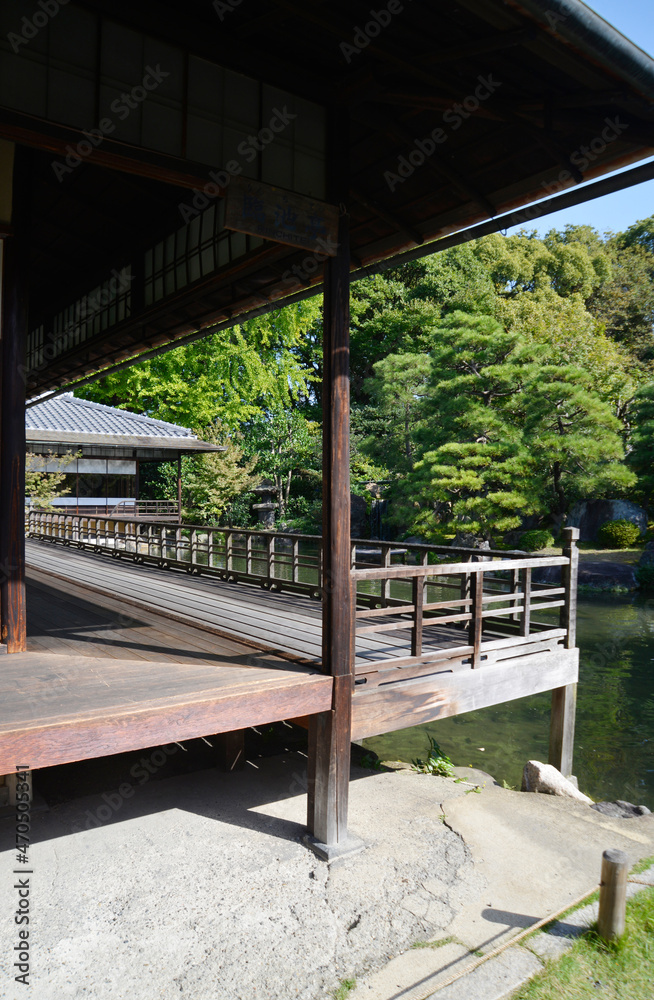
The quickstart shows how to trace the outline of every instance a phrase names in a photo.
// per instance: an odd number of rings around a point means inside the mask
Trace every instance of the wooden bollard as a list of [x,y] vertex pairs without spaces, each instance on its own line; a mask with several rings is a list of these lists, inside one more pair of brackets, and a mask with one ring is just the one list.
[[598,931],[601,938],[607,942],[617,940],[624,934],[626,918],[626,895],[628,868],[628,858],[625,852],[614,849],[603,851],[602,859],[598,926]]

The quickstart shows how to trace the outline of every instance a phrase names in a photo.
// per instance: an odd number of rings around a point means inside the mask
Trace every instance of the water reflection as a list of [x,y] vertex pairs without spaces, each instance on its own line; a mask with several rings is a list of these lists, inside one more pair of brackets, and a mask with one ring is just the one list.
[[[596,800],[622,798],[654,809],[654,600],[641,597],[608,596],[579,599],[578,638],[581,654],[574,767],[581,788]],[[365,744],[385,759],[409,759],[425,755],[428,735],[433,735],[456,764],[477,766],[515,787],[520,786],[522,767],[528,758],[547,760],[550,696],[545,694],[366,740]]]

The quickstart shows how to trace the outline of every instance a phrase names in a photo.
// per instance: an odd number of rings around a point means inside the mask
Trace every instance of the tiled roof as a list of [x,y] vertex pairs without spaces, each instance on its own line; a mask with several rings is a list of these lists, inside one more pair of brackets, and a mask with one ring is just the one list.
[[177,425],[83,399],[76,398],[69,392],[36,404],[26,410],[26,428],[33,431],[38,430],[73,433],[129,436],[130,438],[141,437],[198,440],[191,430]]

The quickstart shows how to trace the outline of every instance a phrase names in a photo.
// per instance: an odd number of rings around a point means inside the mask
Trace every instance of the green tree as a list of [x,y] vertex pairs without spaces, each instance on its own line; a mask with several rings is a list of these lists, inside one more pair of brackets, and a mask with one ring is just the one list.
[[607,404],[593,389],[589,375],[570,365],[543,365],[541,351],[514,332],[507,332],[491,317],[453,313],[433,332],[432,373],[425,421],[417,433],[420,455],[400,492],[404,500],[403,515],[409,517],[413,527],[430,536],[445,524],[485,539],[519,526],[525,514],[553,518],[560,521],[575,500],[585,496],[606,496],[624,492],[634,483],[634,476],[625,466],[620,423]]
[[212,334],[191,344],[173,349],[155,358],[135,364],[78,391],[81,396],[188,427],[209,426],[219,421],[223,427],[237,428],[239,424],[263,412],[268,405],[288,406],[310,393],[312,374],[294,354],[306,328],[314,322],[319,308],[316,300],[309,300]]
[[632,425],[631,450],[629,457],[629,464],[637,476],[637,496],[647,505],[651,505],[654,494],[654,384],[651,383],[641,389],[635,398],[631,413]]
[[319,463],[319,425],[307,419],[296,409],[278,407],[272,407],[249,423],[245,437],[245,446],[248,454],[258,456],[257,470],[260,476],[271,478],[277,489],[277,501],[279,505],[279,514],[282,521],[286,518],[294,475]]
[[535,463],[534,477],[541,482],[540,493],[544,507],[559,523],[574,501],[584,498],[605,498],[625,493],[635,482],[635,476],[624,464],[625,451],[621,435],[622,426],[609,407],[592,388],[592,381],[585,372],[571,366],[542,366],[524,392],[524,435]]
[[407,471],[413,468],[416,430],[418,426],[431,366],[430,356],[426,354],[391,354],[375,364],[373,377],[365,381],[365,389],[372,401],[373,409],[381,419],[375,433],[366,439],[362,448],[370,455],[399,471]]
[[[204,440],[221,446],[224,450],[183,456],[181,464],[182,496],[182,507],[184,519],[190,523],[215,524],[220,522],[237,499],[251,490],[258,480],[253,473],[257,463],[256,457],[246,457],[239,441],[215,425],[198,431],[199,436]],[[177,495],[177,464],[167,463],[161,466],[157,483],[153,490],[163,500]]]
[[401,515],[408,518],[412,527],[431,538],[445,525],[470,532],[483,539],[518,526],[523,515],[539,511],[539,501],[531,486],[535,471],[519,425],[522,389],[533,373],[534,358],[518,335],[506,332],[493,317],[455,312],[445,317],[441,325],[432,332],[431,377],[424,424],[417,432],[419,458],[399,491],[402,498]]

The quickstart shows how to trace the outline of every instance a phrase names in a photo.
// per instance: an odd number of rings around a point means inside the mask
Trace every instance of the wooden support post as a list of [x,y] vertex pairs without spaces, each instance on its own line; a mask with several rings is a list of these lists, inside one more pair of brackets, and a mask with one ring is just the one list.
[[[572,774],[576,710],[577,685],[569,685],[552,691],[549,758],[549,763],[556,767],[566,778]],[[561,610],[561,627],[566,629],[565,648],[574,650],[576,643],[576,621],[578,565],[579,555],[576,542],[579,536],[579,528],[565,528],[564,533],[565,542],[563,553],[569,560],[569,564],[563,567],[564,605]]]
[[[323,501],[322,670],[333,676],[332,711],[312,716],[309,725],[309,750],[308,843],[319,856],[328,861],[363,847],[348,838],[347,822],[350,767],[351,715],[354,674],[352,655],[351,558],[349,450],[350,422],[349,375],[349,219],[343,207],[339,220],[337,254],[325,261],[323,343]],[[339,204],[346,202],[349,193],[346,165],[348,126],[344,109],[332,110],[330,125],[330,162],[328,173],[331,182],[330,201]]]
[[572,774],[577,685],[574,684],[552,690],[549,750],[549,763],[558,769],[564,776],[568,777]]
[[624,934],[626,921],[626,896],[628,869],[628,855],[624,851],[610,849],[603,852],[602,860],[600,890],[598,925],[598,932],[601,938],[608,942],[617,940]]
[[0,473],[0,614],[2,642],[6,644],[8,653],[23,652],[27,649],[25,594],[25,393],[26,389],[25,368],[28,313],[29,224],[31,187],[31,151],[16,146],[13,179],[13,224],[15,235],[2,240],[2,283],[0,331],[2,374],[1,380]]
[[244,731],[243,729],[230,732],[222,733],[215,737],[216,741],[218,756],[217,766],[223,771],[229,772],[240,769],[244,766]]
[[293,539],[292,546],[292,582],[295,583],[299,582],[299,539]]

